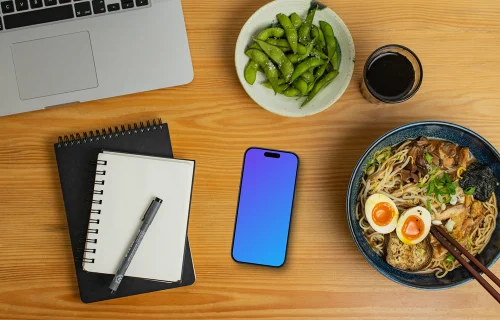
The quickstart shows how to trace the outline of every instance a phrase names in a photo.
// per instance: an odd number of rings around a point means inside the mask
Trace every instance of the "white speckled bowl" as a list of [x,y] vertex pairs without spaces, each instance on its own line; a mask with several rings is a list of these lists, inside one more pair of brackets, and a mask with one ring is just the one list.
[[[355,47],[350,33],[343,21],[330,9],[320,3],[301,0],[275,0],[265,5],[255,12],[247,21],[240,32],[236,45],[235,56],[235,63],[238,76],[241,83],[247,93],[255,102],[268,111],[287,117],[299,117],[311,115],[321,112],[331,106],[342,96],[350,81],[354,70],[355,54]],[[295,11],[304,20],[311,5],[319,5],[313,22],[317,27],[321,20],[328,22],[333,29],[342,53],[341,57],[339,75],[308,104],[304,108],[299,109],[303,99],[297,101],[295,98],[289,98],[282,95],[274,95],[273,91],[259,84],[265,81],[265,76],[259,72],[255,84],[250,86],[244,79],[244,70],[249,60],[245,53],[246,48],[251,45],[255,36],[272,23],[276,21],[276,14],[281,13],[289,15]]]

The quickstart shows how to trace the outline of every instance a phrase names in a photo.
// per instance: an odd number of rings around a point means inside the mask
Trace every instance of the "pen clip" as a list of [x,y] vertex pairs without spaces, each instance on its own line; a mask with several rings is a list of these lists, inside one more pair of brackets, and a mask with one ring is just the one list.
[[154,202],[151,202],[144,214],[141,220],[142,221],[144,221],[146,217],[150,210],[150,209]]
[[156,214],[159,208],[163,201],[163,200],[157,197],[151,202],[151,203],[145,213],[141,220],[142,221],[149,219],[148,214],[149,214],[152,216],[150,223]]

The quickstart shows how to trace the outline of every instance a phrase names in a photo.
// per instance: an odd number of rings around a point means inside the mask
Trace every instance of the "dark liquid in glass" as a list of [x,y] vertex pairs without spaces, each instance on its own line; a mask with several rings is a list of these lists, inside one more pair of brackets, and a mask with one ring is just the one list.
[[401,54],[393,52],[387,52],[374,59],[370,64],[366,72],[366,84],[367,86],[375,97],[382,100],[397,102],[405,97],[409,93],[413,86],[415,81],[415,72],[411,63],[406,57]]

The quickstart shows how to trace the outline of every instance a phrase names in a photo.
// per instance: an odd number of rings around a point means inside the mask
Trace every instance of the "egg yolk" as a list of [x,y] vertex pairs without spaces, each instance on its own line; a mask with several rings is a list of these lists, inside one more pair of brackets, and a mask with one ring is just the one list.
[[424,232],[425,227],[424,224],[423,220],[419,217],[415,215],[412,215],[407,217],[402,227],[401,234],[402,232],[403,238],[404,237],[409,240],[415,240],[419,238]]
[[395,212],[394,207],[390,204],[386,202],[380,202],[376,204],[372,210],[372,219],[375,224],[379,226],[385,226],[389,224],[392,220],[395,214]]

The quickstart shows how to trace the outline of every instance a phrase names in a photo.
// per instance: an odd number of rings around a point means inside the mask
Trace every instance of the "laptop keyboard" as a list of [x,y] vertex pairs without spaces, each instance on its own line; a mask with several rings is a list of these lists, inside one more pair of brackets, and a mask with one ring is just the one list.
[[94,0],[90,1],[80,0],[0,0],[0,33],[14,29],[67,20],[77,18],[120,12],[150,6],[150,0]]

